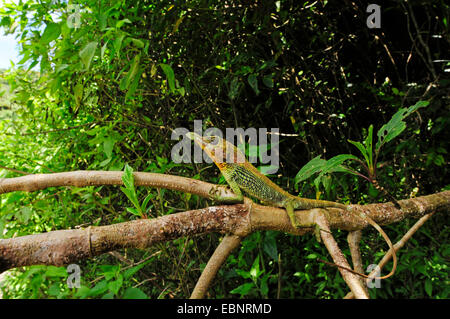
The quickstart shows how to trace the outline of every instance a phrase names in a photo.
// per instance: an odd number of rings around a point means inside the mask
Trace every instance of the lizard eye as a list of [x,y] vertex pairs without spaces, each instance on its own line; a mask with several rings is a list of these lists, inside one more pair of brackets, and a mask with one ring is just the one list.
[[210,136],[209,139],[209,143],[214,146],[217,146],[219,142],[219,139],[215,136]]

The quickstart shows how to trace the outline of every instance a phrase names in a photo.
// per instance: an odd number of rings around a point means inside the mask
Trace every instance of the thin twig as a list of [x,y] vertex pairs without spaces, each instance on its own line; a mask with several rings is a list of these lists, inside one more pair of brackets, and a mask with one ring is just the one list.
[[32,173],[27,172],[12,168],[10,168],[0,165],[0,169],[3,169],[17,173],[25,175],[31,175]]

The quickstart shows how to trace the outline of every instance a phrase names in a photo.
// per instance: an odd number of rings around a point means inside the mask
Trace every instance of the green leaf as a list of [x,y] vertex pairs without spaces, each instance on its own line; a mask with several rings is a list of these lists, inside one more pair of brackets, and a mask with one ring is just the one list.
[[103,299],[114,299],[114,294],[113,292],[109,292],[105,294],[100,298]]
[[112,157],[112,155],[113,149],[116,142],[116,140],[111,137],[108,137],[108,138],[104,140],[103,145],[103,150],[108,159]]
[[408,116],[414,112],[418,109],[422,107],[426,107],[428,106],[430,102],[428,101],[419,101],[414,105],[409,107],[405,116],[405,117]]
[[295,178],[295,184],[297,184],[304,180],[308,179],[308,178],[317,173],[320,172],[326,163],[326,160],[321,159],[319,155],[311,160],[301,168],[301,169],[297,174]]
[[429,297],[432,297],[432,283],[430,279],[428,279],[425,281],[425,285],[424,285],[426,293],[427,293]]
[[126,188],[134,190],[134,181],[133,170],[127,163],[125,166],[124,173],[122,176],[122,180]]
[[125,88],[126,89],[128,89],[131,83],[135,78],[136,74],[137,73],[139,68],[140,54],[138,54],[134,57],[133,62],[128,73],[126,77]]
[[74,95],[76,106],[78,107],[81,103],[83,95],[83,90],[84,88],[82,83],[80,81],[74,88]]
[[251,291],[254,286],[254,284],[252,283],[246,283],[230,291],[230,293],[235,294],[239,294],[242,296],[246,295]]
[[250,74],[248,78],[248,82],[250,86],[251,86],[254,91],[256,95],[259,95],[260,91],[259,92],[258,86],[257,75],[255,74]]
[[366,148],[362,143],[354,141],[348,140],[348,142],[352,144],[358,148],[358,149],[364,157],[366,161],[367,165],[371,164],[370,163],[370,160],[368,156],[368,153]]
[[247,279],[251,278],[251,276],[249,272],[241,269],[237,269],[235,270],[237,274],[245,279]]
[[89,68],[95,53],[98,43],[97,41],[93,41],[89,43],[79,52],[79,55],[84,65],[86,70],[90,69]]
[[16,214],[16,216],[21,223],[26,224],[28,223],[30,218],[32,214],[32,210],[30,207],[24,206],[25,207],[21,207],[18,214]]
[[366,148],[369,161],[368,166],[371,169],[373,169],[372,165],[373,161],[373,125],[370,125],[368,130],[368,134],[366,138],[365,143]]
[[119,29],[126,23],[133,23],[128,19],[124,19],[119,21],[116,23],[116,28]]
[[119,34],[121,35],[117,36],[114,42],[113,46],[118,58],[120,58],[120,55],[122,43],[125,36],[124,34]]
[[48,294],[52,296],[57,296],[61,294],[61,290],[58,283],[54,283],[49,287],[48,292]]
[[132,214],[137,216],[141,216],[141,215],[136,209],[131,207],[127,207],[126,210]]
[[101,31],[105,29],[107,26],[107,21],[108,15],[104,12],[103,12],[98,15],[98,19],[99,27]]
[[92,291],[89,287],[85,286],[82,285],[81,287],[77,289],[74,295],[76,297],[78,297],[84,299],[90,295]]
[[253,280],[256,280],[260,275],[262,271],[260,271],[259,254],[255,259],[249,272]]
[[228,96],[231,100],[233,100],[238,96],[241,84],[238,77],[234,77],[231,82],[229,91]]
[[46,27],[41,37],[40,42],[45,45],[58,38],[61,33],[61,28],[59,24],[55,23],[49,23]]
[[337,171],[341,172],[343,171],[347,172],[347,169],[341,169],[344,168],[340,165],[347,160],[352,159],[357,160],[359,159],[355,156],[351,154],[342,154],[334,157],[328,160],[323,166],[321,171],[321,175],[328,173],[337,172]]
[[133,80],[129,88],[125,97],[125,99],[127,99],[133,96],[139,84],[139,83],[142,73],[145,71],[139,67],[139,70],[138,70],[136,75],[133,78]]
[[402,121],[406,112],[406,108],[401,108],[398,112],[394,114],[390,121],[381,127],[377,134],[378,138],[378,142],[377,142],[376,147],[377,153],[384,144],[389,142],[396,137],[401,134],[406,127],[406,123]]
[[131,287],[127,288],[123,295],[123,299],[148,299],[148,296],[141,290],[138,288]]
[[46,271],[45,274],[48,277],[67,277],[68,275],[66,268],[64,267],[48,266]]
[[377,132],[378,140],[376,146],[376,152],[378,153],[382,146],[387,143],[391,141],[396,137],[401,134],[406,127],[406,123],[403,120],[418,109],[422,107],[425,107],[429,105],[429,101],[418,101],[417,103],[407,109],[406,108],[402,108],[397,112],[393,115],[389,122],[382,126],[378,133]]
[[270,74],[263,77],[263,84],[269,88],[273,88],[274,84],[272,77],[272,75]]
[[90,290],[89,295],[92,296],[97,296],[101,294],[102,294],[108,290],[108,282],[105,280],[103,280],[98,283]]
[[116,295],[118,294],[118,292],[122,286],[123,284],[123,278],[120,274],[118,278],[119,279],[112,281],[108,282],[108,289]]
[[169,87],[169,88],[172,93],[175,92],[175,77],[174,72],[171,66],[170,65],[161,63],[160,66],[165,74],[166,75]]
[[144,200],[141,206],[143,212],[146,212],[147,210],[147,206],[149,201],[154,197],[153,193],[149,193]]
[[131,42],[137,47],[139,48],[143,48],[145,44],[144,43],[143,41],[135,38],[131,38]]
[[275,235],[269,235],[269,233],[267,233],[264,239],[263,245],[263,249],[273,260],[277,260],[278,258],[277,244],[276,242]]
[[103,60],[105,52],[107,48],[107,46],[109,42],[109,40],[105,42],[101,49],[101,59]]
[[127,164],[125,166],[124,173],[122,176],[122,180],[125,186],[125,188],[121,187],[122,192],[124,193],[133,204],[136,208],[127,208],[127,212],[128,211],[133,214],[140,216],[142,216],[143,212],[139,203],[135,189],[134,184],[134,180],[133,171],[131,167]]
[[147,265],[151,260],[150,258],[149,260],[131,268],[127,269],[123,274],[124,279],[127,280],[131,277],[141,269]]

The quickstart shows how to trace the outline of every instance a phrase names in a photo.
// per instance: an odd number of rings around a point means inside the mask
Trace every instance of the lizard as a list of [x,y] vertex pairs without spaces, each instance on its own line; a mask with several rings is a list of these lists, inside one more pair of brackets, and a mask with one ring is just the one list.
[[[242,201],[244,197],[242,191],[258,199],[265,205],[285,208],[291,223],[294,228],[303,227],[311,227],[308,225],[301,225],[297,220],[294,213],[295,209],[305,210],[308,209],[332,207],[352,211],[351,206],[324,200],[316,200],[298,197],[289,193],[277,185],[246,160],[245,155],[234,145],[218,136],[203,136],[190,132],[185,135],[193,141],[210,157],[221,172],[231,189],[237,197],[237,201]],[[394,264],[391,272],[387,275],[380,277],[375,277],[375,279],[386,279],[394,274],[397,264],[397,260],[394,248],[389,238],[384,232],[379,225],[368,216],[363,213],[359,213],[358,216],[364,219],[378,231],[384,238],[390,247],[393,257]],[[354,271],[338,265],[337,267],[344,268],[363,277],[368,278],[368,276]]]

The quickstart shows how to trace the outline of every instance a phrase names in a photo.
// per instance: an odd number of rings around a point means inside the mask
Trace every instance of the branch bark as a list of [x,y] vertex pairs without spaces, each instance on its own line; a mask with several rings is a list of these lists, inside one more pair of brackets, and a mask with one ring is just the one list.
[[210,286],[218,271],[233,250],[238,247],[242,240],[242,237],[234,235],[226,235],[221,242],[208,262],[205,268],[196,284],[191,296],[191,299],[203,299],[207,290]]
[[[356,231],[352,231],[348,233],[347,240],[349,245],[353,268],[356,272],[360,273],[364,273],[362,258],[360,248],[360,242],[362,237],[362,233],[361,229]],[[365,282],[362,277],[359,277],[359,280],[363,287],[367,295],[369,295]]]
[[[67,172],[47,174],[36,174],[12,178],[6,178],[0,179],[0,194],[16,191],[25,191],[30,192],[45,189],[51,187],[72,186],[79,187],[109,185],[123,185],[122,177],[123,171],[74,171],[72,172]],[[236,196],[228,188],[205,182],[189,178],[166,174],[138,172],[134,172],[135,186],[141,186],[162,188],[190,193],[209,199],[214,200],[220,197],[231,201],[236,200]]]
[[[203,296],[222,263],[243,237],[254,231],[261,230],[272,230],[301,235],[312,232],[313,228],[293,228],[284,209],[259,205],[246,198],[244,204],[222,205],[163,216],[155,219],[143,219],[112,225],[72,230],[61,230],[40,234],[0,240],[0,272],[15,267],[38,264],[55,265],[60,266],[122,248],[146,248],[158,243],[186,236],[217,232],[228,235],[217,249],[205,270],[193,293],[193,297]],[[352,205],[352,212],[335,208],[316,210],[303,210],[295,212],[297,219],[301,225],[307,226],[317,223],[324,229],[337,228],[350,231],[360,230],[368,226],[367,221],[358,217],[358,211],[362,211],[380,225],[394,223],[410,217],[418,218],[435,211],[444,211],[450,209],[450,191],[399,201],[401,209],[397,209],[393,203],[363,205]],[[123,185],[121,172],[84,171],[31,175],[0,180],[0,194],[15,191],[34,191],[57,186]],[[236,202],[236,196],[227,188],[213,184],[178,176],[160,174],[135,172],[135,186],[147,186],[187,192],[213,200],[220,198],[230,203]],[[337,265],[349,268],[348,263],[330,233],[321,231],[322,238]],[[361,286],[357,277],[347,270],[339,268],[355,297],[366,298],[367,294]]]
[[339,270],[344,280],[350,288],[354,296],[359,299],[368,299],[369,297],[360,281],[358,276],[343,268],[351,269],[347,261],[330,231],[329,223],[327,219],[323,209],[315,209],[316,215],[315,222],[320,228],[320,234],[323,241],[335,264],[339,266]]
[[[211,232],[228,233],[240,236],[245,236],[250,232],[260,230],[270,230],[281,231],[297,235],[302,235],[314,230],[310,228],[293,229],[285,210],[253,203],[251,215],[247,204],[224,205],[189,211],[164,216],[154,219],[145,219],[137,220],[105,226],[91,227],[84,229],[51,231],[51,232],[6,239],[0,239],[0,272],[15,267],[38,264],[55,265],[63,265],[111,251],[123,248],[146,248],[158,243],[190,235],[197,235]],[[403,218],[411,217],[417,218],[433,211],[439,211],[448,210],[450,206],[450,190],[441,193],[400,201],[403,206],[408,208],[408,212],[398,212]],[[363,229],[367,225],[364,221],[350,213],[339,209],[331,208],[323,211],[331,227],[349,230]],[[366,214],[377,222],[387,224],[399,221],[394,204],[363,205]],[[315,214],[314,210],[303,210],[295,212],[299,222],[305,225],[311,225],[314,221]],[[387,217],[379,214],[387,210]],[[360,209],[356,204],[352,209]]]
[[[394,246],[394,250],[397,252],[401,249],[412,236],[434,213],[435,212],[432,212],[421,217],[408,231]],[[387,263],[392,257],[392,253],[389,250],[379,263],[377,267],[369,274],[369,278],[370,277],[374,276],[378,269],[381,270]],[[344,298],[347,299],[351,299],[355,297],[355,296],[351,290]]]

